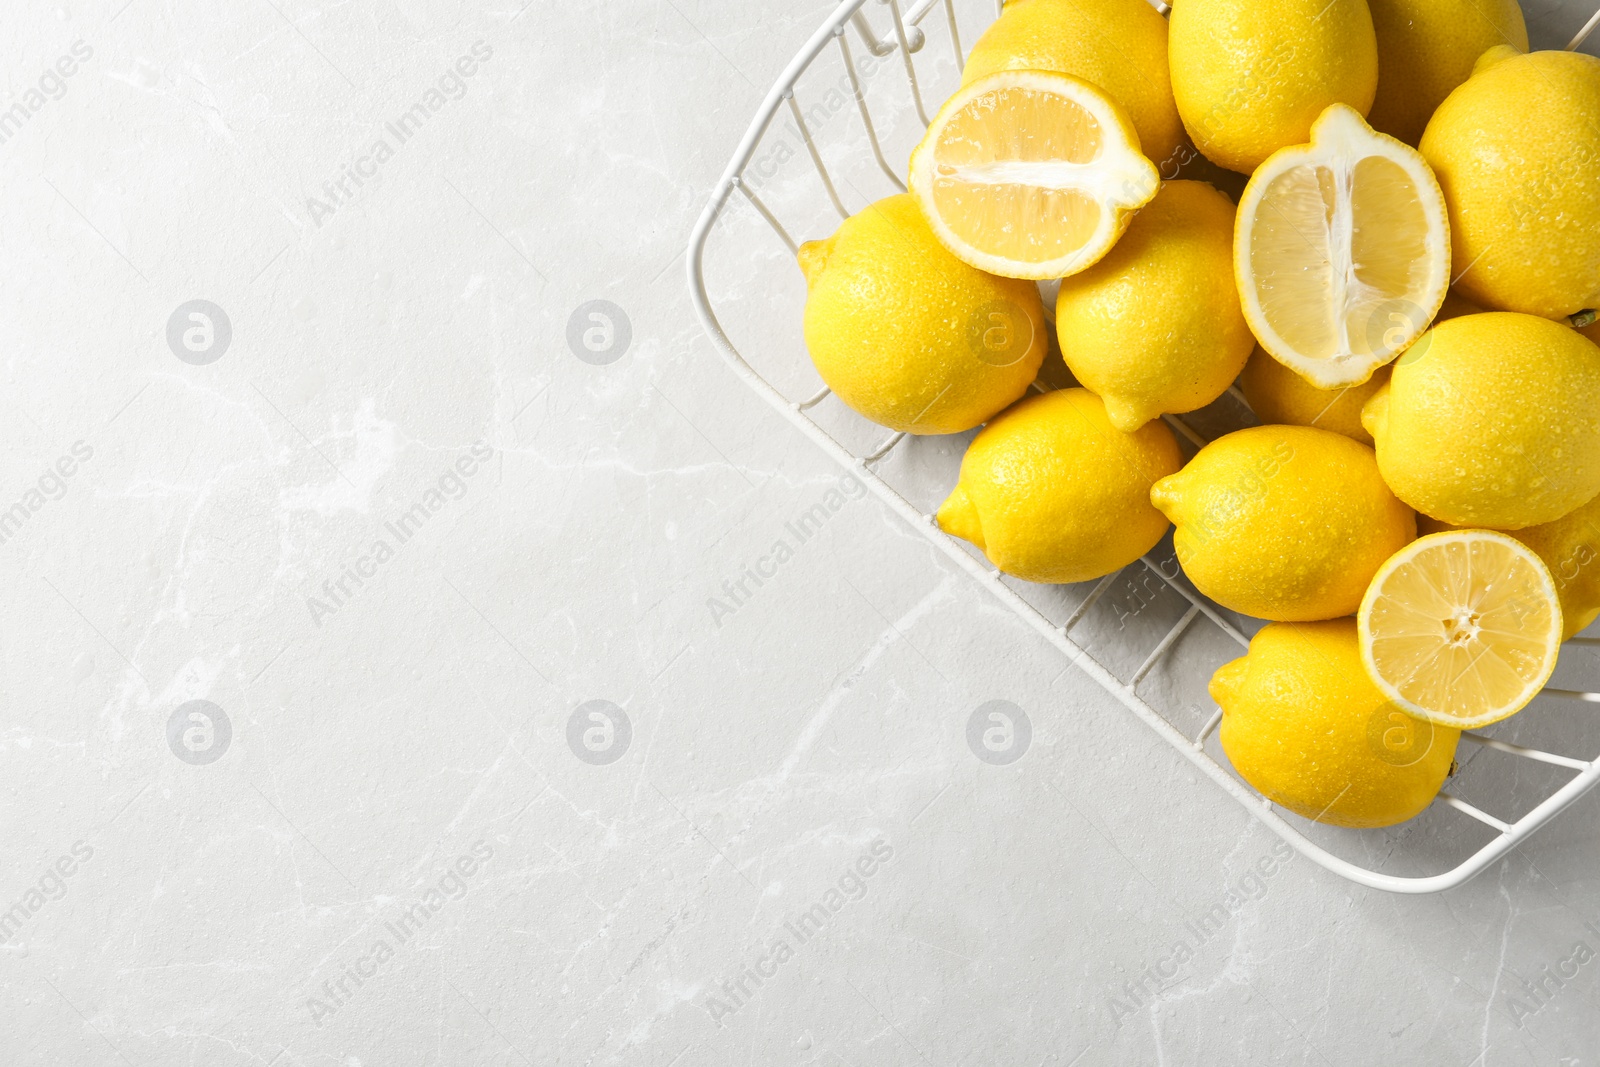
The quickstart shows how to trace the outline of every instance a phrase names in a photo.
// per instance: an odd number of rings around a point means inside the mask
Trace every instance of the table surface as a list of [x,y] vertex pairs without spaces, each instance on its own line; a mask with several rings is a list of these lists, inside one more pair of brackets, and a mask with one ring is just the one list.
[[[766,89],[832,4],[386,0],[380,3],[63,0],[4,13],[10,111],[0,112],[6,386],[0,569],[11,603],[0,649],[0,828],[8,859],[0,895],[0,1060],[7,1064],[367,1067],[420,1064],[852,1065],[1291,1064],[1588,1065],[1600,1057],[1600,799],[1592,794],[1473,883],[1411,899],[1358,888],[1302,860],[839,470],[731,374],[694,318],[682,257],[689,229]],[[975,758],[967,723],[991,700],[1022,710],[1032,730],[1024,757],[1004,765]],[[1535,45],[1560,46],[1583,21],[1582,4],[1527,4]],[[794,296],[777,292],[749,324],[795,344]],[[1375,864],[1416,845],[1401,834],[1341,840]],[[1557,679],[1599,689],[1595,652],[1571,649]],[[796,203],[804,156],[768,181],[774,204]],[[1566,739],[1597,748],[1581,712],[1567,711]],[[948,462],[960,442],[917,443]]]

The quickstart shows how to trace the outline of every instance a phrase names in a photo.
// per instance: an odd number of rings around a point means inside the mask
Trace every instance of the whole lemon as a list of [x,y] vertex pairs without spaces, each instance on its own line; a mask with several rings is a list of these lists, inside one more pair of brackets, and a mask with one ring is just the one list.
[[981,424],[1021,396],[1035,378],[1048,346],[1040,295],[1034,283],[993,276],[961,262],[936,239],[909,194],[882,199],[845,221],[831,238],[801,245],[798,259],[808,285],[803,331],[810,355],[823,381],[852,409],[881,425],[915,434],[954,434]]
[[941,530],[977,545],[1000,571],[1039,583],[1071,583],[1099,578],[1132,563],[1155,546],[1169,525],[1149,501],[1151,484],[1181,467],[1181,454],[1172,433],[1163,422],[1151,422],[1132,434],[1114,429],[1099,398],[1079,387],[1029,397],[995,418],[977,435],[963,458],[957,484],[936,515]]
[[[1594,499],[1553,522],[1502,532],[1524,544],[1540,557],[1550,571],[1561,607],[1564,625],[1562,641],[1586,629],[1600,614],[1600,495]],[[1418,514],[1419,535],[1463,528]]]
[[1239,386],[1252,410],[1261,422],[1315,427],[1337,433],[1369,446],[1373,440],[1360,423],[1362,406],[1388,379],[1390,367],[1378,367],[1366,382],[1359,385],[1333,389],[1319,389],[1257,346],[1239,378]]
[[1415,515],[1384,485],[1373,450],[1335,432],[1308,427],[1272,425],[1237,430],[1208,444],[1178,473],[1155,483],[1150,499],[1175,525],[1174,545],[1180,565],[1198,590],[1222,605],[1245,614],[1278,621],[1322,620],[1354,613],[1372,577],[1389,556],[1416,537]]
[[1079,382],[1101,397],[1113,426],[1129,433],[1164,412],[1188,412],[1207,405],[1223,393],[1242,369],[1254,343],[1232,277],[1233,205],[1222,193],[1200,181],[1165,182],[1108,254],[1095,265],[1061,281],[1056,304],[1056,330],[1065,361]]
[[1435,325],[1395,363],[1390,382],[1365,403],[1362,422],[1373,438],[1384,479],[1400,498],[1422,513],[1455,525],[1508,531],[1554,521],[1600,494],[1600,349],[1570,327],[1531,315],[1497,312],[1467,315]]
[[1365,0],[1174,0],[1170,16],[1169,39],[1172,87],[1182,122],[1200,153],[1225,168],[1248,174],[1277,149],[1309,142],[1312,124],[1330,104],[1345,103],[1365,116],[1373,102],[1378,76],[1378,54],[1372,19]]
[[1416,146],[1431,116],[1452,90],[1467,80],[1477,59],[1492,46],[1508,44],[1525,53],[1528,47],[1527,29],[1518,0],[1473,0],[1469,6],[1454,0],[1367,0],[1375,28],[1379,61],[1379,75],[1376,94],[1368,120],[1371,127]]
[[1431,117],[1419,148],[1436,174],[1448,202],[1455,284],[1465,297],[1487,308],[1561,319],[1600,304],[1600,135],[1600,59],[1578,53],[1545,51],[1523,55],[1504,45],[1484,53],[1470,78],[1450,94]]
[[1167,23],[1146,0],[1012,0],[974,45],[963,72],[962,85],[1002,70],[1039,69],[1074,75],[1096,85],[1122,106],[1135,126],[1143,153],[1158,164],[1174,159],[1184,137],[1168,75]]
[[1361,658],[1355,619],[1292,624],[1271,623],[1253,637],[1246,655],[1217,669],[1208,690],[1223,711],[1218,740],[1236,771],[1269,800],[1307,818],[1344,827],[1370,828],[1394,825],[1420,814],[1435,798],[1452,767],[1460,731],[1411,716],[1386,699],[1368,677]]

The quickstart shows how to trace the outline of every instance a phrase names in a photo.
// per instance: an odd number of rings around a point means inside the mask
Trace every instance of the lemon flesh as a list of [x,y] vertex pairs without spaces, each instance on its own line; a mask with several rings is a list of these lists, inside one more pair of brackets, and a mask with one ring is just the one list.
[[1159,181],[1155,168],[1140,152],[1138,137],[1124,111],[1100,90],[1077,77],[1046,71],[1006,71],[975,80],[958,91],[941,109],[911,158],[909,188],[938,238],[960,259],[992,274],[1021,279],[1056,279],[1086,268],[1106,254],[1125,228],[1132,211],[1154,197]]
[[1357,618],[1363,662],[1374,683],[1394,702],[1415,715],[1438,724],[1467,729],[1499,721],[1519,711],[1533,699],[1553,671],[1563,634],[1563,617],[1555,584],[1547,567],[1531,549],[1509,536],[1482,529],[1430,534],[1405,547],[1378,570],[1362,602]]
[[1054,71],[1079,77],[1099,87],[1125,109],[1137,131],[1145,153],[1155,161],[1177,160],[1178,147],[1186,140],[1172,92],[1169,74],[1166,20],[1145,0],[1012,0],[973,46],[962,74],[963,85],[1002,70],[1027,69]]
[[1347,618],[1321,622],[1265,625],[1251,641],[1247,655],[1218,668],[1208,689],[1223,711],[1218,740],[1237,772],[1271,801],[1311,820],[1352,828],[1383,827],[1405,821],[1427,808],[1448,776],[1460,731],[1412,717],[1389,701],[1362,669],[1355,622]]
[[1234,248],[1236,275],[1247,320],[1265,350],[1321,390],[1365,383],[1376,369],[1396,357],[1424,331],[1442,304],[1449,284],[1449,228],[1443,194],[1420,154],[1392,138],[1374,132],[1354,109],[1334,104],[1314,124],[1309,144],[1275,152],[1253,175],[1240,202]]

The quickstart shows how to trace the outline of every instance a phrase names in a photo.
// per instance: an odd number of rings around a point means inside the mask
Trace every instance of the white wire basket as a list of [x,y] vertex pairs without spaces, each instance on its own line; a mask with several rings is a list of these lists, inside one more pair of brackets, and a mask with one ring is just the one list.
[[[785,68],[755,116],[692,233],[687,260],[691,294],[704,325],[739,377],[794,426],[1236,801],[1249,814],[1315,864],[1361,885],[1399,893],[1426,894],[1460,885],[1498,860],[1600,782],[1600,759],[1562,755],[1561,750],[1596,751],[1600,735],[1582,702],[1600,702],[1600,694],[1550,686],[1527,710],[1484,733],[1465,733],[1447,786],[1427,812],[1389,831],[1352,831],[1323,826],[1279,810],[1233,772],[1214,737],[1222,713],[1205,695],[1205,683],[1219,664],[1238,655],[1259,622],[1234,615],[1193,590],[1174,563],[1169,539],[1138,563],[1090,584],[1040,587],[1003,576],[968,545],[939,531],[930,513],[952,485],[967,439],[891,436],[849,411],[822,385],[805,353],[800,327],[805,289],[791,228],[809,238],[828,236],[851,211],[905,188],[892,159],[904,160],[928,123],[935,87],[954,89],[964,60],[963,41],[973,41],[999,12],[1000,0],[872,0],[844,0]],[[1193,447],[1254,420],[1239,393],[1232,389],[1210,408],[1168,421]],[[1577,637],[1565,649],[1558,679],[1591,667],[1572,646],[1600,646],[1600,638]],[[1600,21],[1599,10],[1568,47],[1577,48]],[[1066,373],[1053,352],[1043,375]]]

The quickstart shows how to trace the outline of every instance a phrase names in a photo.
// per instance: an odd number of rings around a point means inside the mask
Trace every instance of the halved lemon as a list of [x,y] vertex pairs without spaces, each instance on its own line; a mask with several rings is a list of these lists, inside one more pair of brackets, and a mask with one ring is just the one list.
[[1266,352],[1316,386],[1327,389],[1361,384],[1418,338],[1437,314],[1449,285],[1451,247],[1445,202],[1439,184],[1420,153],[1392,137],[1373,131],[1357,111],[1341,103],[1329,106],[1311,127],[1311,144],[1280,149],[1257,168],[1240,199],[1235,230],[1235,273],[1247,322]]
[[1409,544],[1380,567],[1366,593],[1357,615],[1361,655],[1372,680],[1391,700],[1414,715],[1441,724],[1469,730],[1507,718],[1528,704],[1548,679],[1556,663],[1563,630],[1562,614],[1553,579],[1546,565],[1528,547],[1503,534],[1479,529],[1430,534]]
[[1000,72],[972,81],[945,102],[910,159],[909,188],[937,237],[961,260],[993,274],[1022,279],[1053,279],[1076,273],[1098,261],[1115,243],[1131,219],[1131,212],[1151,200],[1159,185],[1159,172],[1141,153],[1139,138],[1123,108],[1087,81],[1061,73],[1019,69]]

